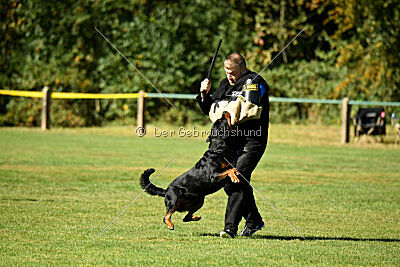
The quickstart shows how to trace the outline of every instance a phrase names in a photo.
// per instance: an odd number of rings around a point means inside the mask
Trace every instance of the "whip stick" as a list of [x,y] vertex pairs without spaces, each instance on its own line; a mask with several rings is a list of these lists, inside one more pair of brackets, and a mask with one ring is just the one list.
[[[219,51],[220,46],[222,42],[222,39],[220,39],[216,50],[213,56],[209,70],[207,77],[208,80],[210,80],[213,67],[214,67],[215,60]],[[203,102],[204,100],[205,90],[204,92],[204,89],[201,93],[202,99]]]

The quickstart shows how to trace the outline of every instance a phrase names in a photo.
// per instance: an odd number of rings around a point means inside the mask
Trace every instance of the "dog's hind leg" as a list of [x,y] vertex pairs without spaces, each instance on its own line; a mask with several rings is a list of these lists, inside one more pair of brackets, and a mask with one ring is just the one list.
[[163,221],[167,226],[170,230],[174,230],[174,225],[171,220],[172,215],[174,212],[174,210],[170,211],[168,211],[166,215],[163,220]]
[[170,230],[174,230],[174,225],[171,220],[171,218],[174,212],[179,208],[180,200],[174,190],[169,189],[166,191],[165,198],[165,203],[167,211],[166,215],[163,220],[163,221],[167,226]]
[[204,202],[204,198],[200,198],[198,202],[194,203],[195,204],[191,206],[187,215],[183,218],[183,222],[198,221],[201,219],[201,216],[196,215],[192,215],[197,211],[203,206]]

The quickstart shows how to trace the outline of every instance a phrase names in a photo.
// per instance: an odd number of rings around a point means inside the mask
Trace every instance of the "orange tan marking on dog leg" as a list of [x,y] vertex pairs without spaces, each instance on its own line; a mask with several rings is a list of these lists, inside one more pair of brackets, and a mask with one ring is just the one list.
[[238,177],[237,178],[238,171],[234,168],[227,170],[222,173],[218,176],[217,177],[218,180],[221,180],[228,176],[229,176],[232,182],[235,183],[239,183],[240,181]]
[[235,183],[239,183],[240,181],[238,177],[237,178],[238,171],[234,168],[233,168],[228,171],[230,171],[228,175],[230,177],[232,182]]
[[227,174],[228,171],[225,171],[216,177],[218,181],[219,181],[227,177],[228,176],[228,172]]
[[201,218],[201,216],[189,214],[188,214],[184,217],[183,222],[199,221]]
[[164,222],[170,230],[174,230],[174,225],[171,220],[170,220],[173,213],[174,212],[170,212],[168,213],[167,213],[163,220]]
[[174,230],[174,225],[171,220],[171,218],[173,214],[178,208],[180,204],[181,200],[182,199],[178,199],[176,204],[171,211],[167,212],[166,217],[165,215],[163,222],[164,220],[164,222],[170,230]]
[[193,221],[199,221],[201,218],[201,216],[195,215],[193,215],[192,218]]
[[223,162],[221,162],[221,168],[224,169],[228,167],[229,165],[227,163]]

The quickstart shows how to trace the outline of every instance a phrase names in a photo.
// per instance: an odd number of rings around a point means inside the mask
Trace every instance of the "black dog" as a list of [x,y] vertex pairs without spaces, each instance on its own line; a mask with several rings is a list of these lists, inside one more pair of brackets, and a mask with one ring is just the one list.
[[237,170],[229,164],[235,165],[237,160],[235,146],[235,139],[231,132],[232,128],[229,113],[224,113],[222,117],[213,124],[211,133],[207,140],[210,144],[208,149],[200,160],[188,171],[176,178],[165,190],[154,185],[149,180],[149,176],[156,170],[152,169],[148,169],[142,174],[140,183],[142,188],[151,195],[156,195],[165,197],[165,203],[167,212],[164,218],[164,222],[170,230],[174,230],[174,225],[171,221],[172,214],[176,211],[182,212],[188,210],[188,214],[183,218],[183,222],[198,221],[201,217],[193,214],[203,206],[205,196],[213,193],[222,188],[227,180],[228,176],[234,184],[239,182]]

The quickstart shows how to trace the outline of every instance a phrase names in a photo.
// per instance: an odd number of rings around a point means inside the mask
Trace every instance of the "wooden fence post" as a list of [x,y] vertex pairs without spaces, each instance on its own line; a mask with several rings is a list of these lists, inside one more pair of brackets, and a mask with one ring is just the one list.
[[351,107],[349,104],[349,99],[346,97],[342,99],[342,121],[341,138],[341,142],[342,144],[349,143],[350,137],[349,132],[350,134],[350,128],[349,130],[350,124],[350,115]]
[[52,89],[47,86],[45,86],[42,91],[43,91],[42,104],[42,109],[41,128],[43,130],[45,130],[50,128],[51,118],[50,118],[51,98]]
[[140,90],[139,93],[138,101],[137,120],[137,129],[142,129],[144,132],[145,126],[145,117],[144,113],[145,105],[145,92],[142,90]]

